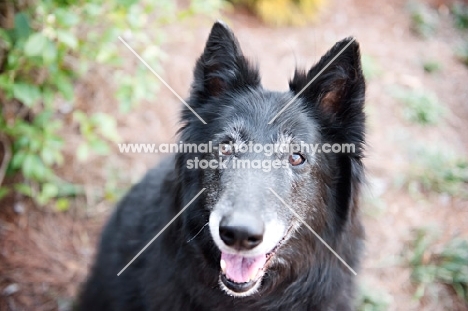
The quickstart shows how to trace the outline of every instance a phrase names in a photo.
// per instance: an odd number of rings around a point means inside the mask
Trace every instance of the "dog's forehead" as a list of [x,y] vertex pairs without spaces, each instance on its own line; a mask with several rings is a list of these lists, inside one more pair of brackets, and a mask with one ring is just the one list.
[[[223,130],[216,135],[219,139],[229,138],[238,141],[245,141],[250,140],[259,142],[276,143],[291,143],[295,141],[311,141],[316,140],[319,134],[317,121],[309,115],[303,103],[300,98],[295,99],[293,95],[289,92],[277,92],[262,90],[250,92],[234,97],[228,102],[224,103],[227,113],[223,114],[223,120],[219,119],[222,123]],[[271,124],[270,121],[275,118]]]
[[[251,141],[261,143],[270,143],[287,144],[303,142],[314,142],[318,140],[319,132],[318,127],[313,120],[306,119],[303,117],[298,117],[299,121],[274,124],[268,124],[266,121],[264,125],[253,124],[249,118],[241,118],[237,117],[233,122],[225,124],[222,131],[215,135],[218,140],[225,140],[227,139],[234,142],[244,142]],[[303,122],[299,119],[304,119],[307,123]]]

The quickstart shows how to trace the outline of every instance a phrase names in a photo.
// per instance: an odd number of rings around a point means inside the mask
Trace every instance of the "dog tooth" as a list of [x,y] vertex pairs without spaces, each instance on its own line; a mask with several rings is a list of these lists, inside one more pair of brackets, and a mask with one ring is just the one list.
[[221,269],[224,274],[226,271],[226,261],[221,259],[220,264]]
[[255,280],[258,274],[259,274],[259,270],[254,270],[251,274],[249,278],[251,280],[249,281]]

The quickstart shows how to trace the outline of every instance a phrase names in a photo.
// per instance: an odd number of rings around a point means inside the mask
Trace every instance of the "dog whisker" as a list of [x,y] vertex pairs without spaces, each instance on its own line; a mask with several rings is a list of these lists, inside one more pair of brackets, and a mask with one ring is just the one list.
[[208,221],[193,237],[186,241],[188,242],[185,243],[189,243],[190,242],[198,236],[209,223]]

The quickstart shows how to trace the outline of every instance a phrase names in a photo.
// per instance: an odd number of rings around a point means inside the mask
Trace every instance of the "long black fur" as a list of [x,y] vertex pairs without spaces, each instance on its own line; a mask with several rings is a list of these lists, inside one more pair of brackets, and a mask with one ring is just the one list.
[[[269,268],[263,279],[259,292],[247,297],[229,297],[218,286],[220,253],[207,228],[210,212],[220,196],[230,185],[224,182],[223,172],[219,170],[195,170],[186,168],[186,161],[195,157],[210,159],[218,155],[178,153],[148,172],[141,182],[134,186],[118,205],[103,232],[96,261],[78,299],[77,310],[89,311],[124,310],[220,310],[353,310],[354,285],[356,278],[303,224],[276,252],[277,262]],[[315,165],[304,166],[292,182],[281,181],[269,183],[322,237],[353,269],[358,270],[360,254],[363,246],[363,230],[359,221],[358,201],[359,191],[364,175],[362,161],[365,137],[365,117],[363,112],[365,84],[360,64],[359,44],[354,41],[271,125],[267,124],[330,60],[353,39],[348,38],[338,43],[308,72],[297,71],[290,83],[290,91],[285,93],[272,92],[261,88],[259,71],[246,60],[234,35],[224,24],[218,22],[214,25],[203,53],[196,63],[189,104],[208,124],[204,125],[188,108],[182,112],[181,140],[185,142],[198,142],[217,141],[220,132],[229,124],[241,124],[239,130],[246,140],[268,141],[279,133],[291,133],[308,142],[354,143],[357,151],[350,154],[315,154]],[[203,188],[207,190],[118,277],[117,273]],[[258,200],[265,200],[265,208],[277,201],[275,196],[264,196]]]

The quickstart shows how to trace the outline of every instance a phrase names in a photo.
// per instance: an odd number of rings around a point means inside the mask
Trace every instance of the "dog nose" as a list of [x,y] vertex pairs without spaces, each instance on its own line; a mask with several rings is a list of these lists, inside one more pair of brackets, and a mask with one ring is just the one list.
[[219,228],[219,233],[221,238],[226,245],[239,250],[248,250],[252,249],[258,245],[263,241],[264,227],[263,221],[256,217],[248,215],[235,215],[237,214],[226,217],[222,217]]

